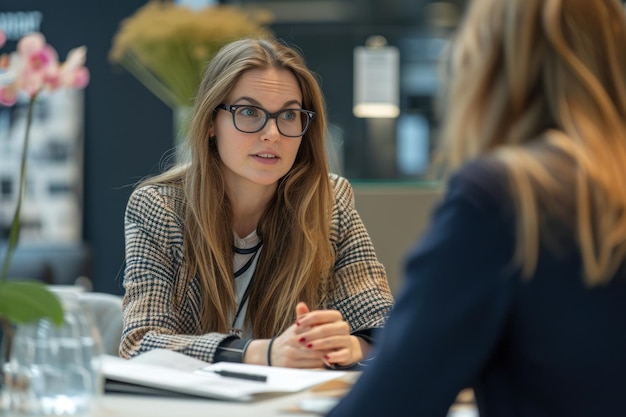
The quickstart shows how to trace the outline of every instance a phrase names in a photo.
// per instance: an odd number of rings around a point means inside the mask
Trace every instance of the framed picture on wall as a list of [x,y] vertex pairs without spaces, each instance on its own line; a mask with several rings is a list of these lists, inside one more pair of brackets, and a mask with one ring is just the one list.
[[[84,112],[84,91],[76,89],[41,94],[36,102],[31,129],[28,156],[27,185],[21,213],[21,226],[20,243],[79,243],[82,238]],[[0,107],[0,239],[7,239],[18,198],[20,166],[25,134],[28,102],[24,100],[11,107]]]

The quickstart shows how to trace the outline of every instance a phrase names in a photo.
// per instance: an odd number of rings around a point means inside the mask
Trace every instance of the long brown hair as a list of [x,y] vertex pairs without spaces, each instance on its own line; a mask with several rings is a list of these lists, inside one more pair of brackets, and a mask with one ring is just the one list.
[[[536,267],[540,243],[553,238],[555,229],[547,219],[558,219],[570,233],[561,240],[575,242],[581,252],[586,282],[591,285],[607,282],[626,257],[626,22],[623,6],[616,0],[473,0],[454,42],[446,66],[449,76],[445,84],[445,110],[442,134],[442,153],[445,164],[453,170],[469,158],[489,153],[504,166],[509,175],[518,213],[516,261],[521,265],[526,276],[531,276]],[[562,205],[572,200],[571,193],[575,196],[570,208]]]
[[297,51],[275,40],[265,39],[243,39],[224,46],[209,63],[199,88],[188,135],[190,162],[151,179],[149,183],[179,184],[184,190],[186,201],[184,220],[184,252],[188,269],[188,279],[198,275],[203,298],[202,315],[204,331],[227,332],[235,309],[233,266],[233,217],[231,204],[226,191],[222,163],[215,148],[208,139],[216,106],[222,103],[244,72],[253,69],[277,68],[290,70],[298,81],[303,97],[302,107],[317,113],[303,138],[293,167],[279,182],[275,196],[262,215],[257,232],[263,244],[249,295],[246,321],[255,338],[272,337],[293,323],[297,301],[306,301],[312,308],[322,307],[334,261],[334,254],[330,244],[330,221],[333,197],[325,148],[326,121],[323,97],[316,78],[307,68],[303,59]]

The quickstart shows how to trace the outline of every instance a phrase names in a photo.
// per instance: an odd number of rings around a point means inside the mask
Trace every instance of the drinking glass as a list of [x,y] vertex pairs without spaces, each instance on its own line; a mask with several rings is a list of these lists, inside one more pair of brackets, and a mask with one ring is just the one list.
[[10,406],[14,415],[44,416],[89,416],[103,390],[103,382],[100,367],[102,348],[100,337],[90,310],[81,304],[76,294],[57,292],[64,309],[64,322],[59,327],[47,319],[42,319],[30,324],[17,326],[15,332],[11,349],[10,360],[7,366],[7,384],[10,400]]

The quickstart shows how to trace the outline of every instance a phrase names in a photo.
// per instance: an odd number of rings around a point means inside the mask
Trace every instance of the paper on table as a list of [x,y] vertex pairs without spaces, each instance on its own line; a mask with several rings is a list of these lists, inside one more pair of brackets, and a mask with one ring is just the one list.
[[[210,398],[241,401],[249,401],[254,399],[254,395],[268,393],[287,393],[299,391],[344,376],[346,372],[318,370],[305,370],[223,362],[210,364],[173,351],[162,349],[155,349],[128,360],[108,355],[105,355],[103,362],[103,373],[108,380],[117,381],[179,393]],[[237,372],[267,375],[267,382],[250,381],[220,376],[214,373],[217,369]]]
[[272,367],[257,365],[224,362],[220,362],[200,368],[195,373],[201,375],[215,378],[215,371],[227,371],[267,376],[267,382],[249,381],[225,377],[217,375],[217,379],[222,383],[234,384],[239,386],[243,384],[250,385],[250,388],[260,393],[281,392],[297,392],[343,376],[345,372],[330,371],[322,370],[308,370],[278,367]]

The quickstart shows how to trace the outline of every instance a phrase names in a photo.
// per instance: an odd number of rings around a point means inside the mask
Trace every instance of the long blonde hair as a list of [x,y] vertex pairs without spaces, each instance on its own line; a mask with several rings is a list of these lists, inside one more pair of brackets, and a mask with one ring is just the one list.
[[175,168],[149,180],[148,183],[167,183],[183,187],[186,200],[184,219],[184,247],[189,279],[198,274],[202,294],[202,331],[228,332],[235,307],[233,260],[233,217],[231,204],[226,191],[223,173],[224,168],[216,148],[209,139],[215,109],[227,96],[244,72],[253,69],[277,68],[290,70],[298,81],[302,94],[303,108],[314,111],[316,115],[303,138],[293,167],[279,182],[275,196],[262,215],[257,232],[263,243],[248,300],[246,323],[252,330],[254,338],[267,338],[277,334],[293,323],[297,301],[304,301],[314,308],[322,307],[329,285],[329,278],[334,262],[334,254],[330,242],[330,218],[333,205],[333,197],[325,148],[326,121],[323,97],[315,76],[308,70],[301,55],[293,49],[275,40],[265,39],[243,39],[224,46],[209,63],[199,88],[188,135],[190,165]]
[[536,267],[540,244],[555,239],[556,229],[568,231],[560,239],[562,245],[574,241],[581,253],[585,280],[590,286],[608,282],[626,257],[626,40],[626,20],[622,5],[616,0],[473,0],[457,34],[446,65],[450,75],[445,84],[445,106],[442,133],[442,161],[453,170],[470,158],[490,153],[505,168],[511,183],[518,216],[515,259],[527,277],[531,277]]

